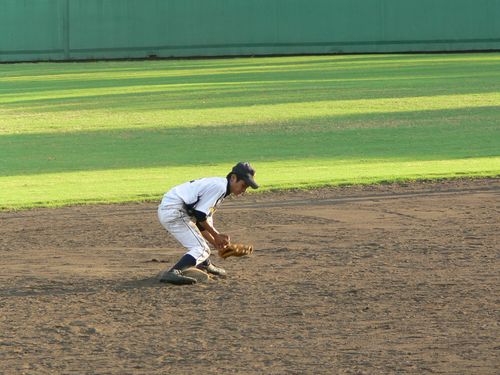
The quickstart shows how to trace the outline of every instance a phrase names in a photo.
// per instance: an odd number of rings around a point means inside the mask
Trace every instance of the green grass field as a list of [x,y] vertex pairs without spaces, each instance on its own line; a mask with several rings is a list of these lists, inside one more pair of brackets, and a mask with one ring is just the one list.
[[22,64],[0,65],[0,209],[11,209],[99,202],[113,202],[157,199],[173,185],[202,176],[225,175],[235,162],[248,160],[255,166],[262,190],[301,187],[466,176],[496,176],[500,174],[500,53],[483,54],[413,55],[373,55],[192,60]]

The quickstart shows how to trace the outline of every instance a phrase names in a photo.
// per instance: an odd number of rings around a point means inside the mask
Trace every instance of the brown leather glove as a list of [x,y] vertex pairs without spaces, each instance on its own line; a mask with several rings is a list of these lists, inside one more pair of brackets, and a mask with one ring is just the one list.
[[253,245],[237,244],[230,243],[230,244],[221,249],[218,250],[218,255],[224,259],[231,256],[235,256],[239,257],[248,255],[252,254],[253,250]]

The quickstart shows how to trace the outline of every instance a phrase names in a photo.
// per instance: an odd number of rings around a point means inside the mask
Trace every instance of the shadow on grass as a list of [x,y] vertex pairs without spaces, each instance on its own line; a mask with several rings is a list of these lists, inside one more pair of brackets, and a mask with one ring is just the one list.
[[[9,80],[9,72],[5,73],[0,98],[3,108],[27,112],[52,112],[73,110],[108,109],[119,109],[125,111],[163,109],[220,108],[264,103],[273,104],[320,100],[369,99],[497,92],[498,68],[485,57],[485,61],[472,64],[451,57],[427,56],[368,56],[351,58],[329,58],[304,60],[299,58],[278,60],[252,59],[236,62],[221,60],[195,63],[183,62],[138,62],[139,66],[124,68],[123,63],[108,63],[86,64],[87,70],[67,65],[58,70],[42,64],[34,76],[45,77],[35,80]],[[21,68],[19,76],[28,75]]]
[[[48,63],[4,65],[2,71],[3,77],[9,77],[30,76],[34,77],[56,75],[64,80],[65,76],[78,74],[87,75],[97,73],[131,73],[200,70],[208,70],[209,73],[223,69],[282,68],[289,71],[291,67],[300,67],[305,65],[320,70],[324,70],[332,66],[337,67],[378,64],[378,65],[398,63],[409,64],[433,65],[437,63],[446,64],[462,64],[467,61],[482,62],[488,62],[495,61],[497,56],[493,54],[477,54],[449,53],[445,55],[419,54],[413,54],[404,55],[398,54],[314,56],[294,56],[274,57],[258,56],[250,58],[233,57],[219,58],[185,59],[174,60],[168,59],[153,61],[149,60],[123,61],[86,61],[67,63]],[[73,77],[67,79],[73,81]]]
[[[101,94],[69,96],[65,93],[55,97],[43,99],[36,98],[30,99],[16,98],[14,102],[1,104],[5,110],[20,111],[24,113],[53,113],[70,111],[103,110],[116,110],[122,112],[192,109],[194,110],[226,108],[259,105],[287,104],[319,101],[367,100],[395,98],[428,97],[439,95],[491,94],[499,91],[494,83],[484,85],[482,80],[468,79],[469,85],[465,86],[461,83],[451,82],[445,78],[423,78],[433,83],[408,89],[407,85],[414,85],[417,80],[408,78],[405,82],[386,77],[381,77],[362,82],[353,80],[340,82],[316,81],[290,82],[285,80],[281,82],[253,82],[249,84],[201,86],[190,89],[160,88],[161,83],[148,83],[146,91],[128,92],[105,92]],[[124,90],[133,89],[133,86],[123,86]],[[379,90],[375,98],[373,90]]]
[[185,165],[206,165],[216,163],[233,163],[235,159],[244,160],[263,161],[326,158],[333,160],[364,159],[425,160],[496,156],[500,147],[500,130],[497,112],[494,107],[468,109],[427,111],[401,113],[340,116],[319,118],[312,121],[300,121],[260,125],[218,126],[162,129],[122,129],[103,131],[9,135],[0,136],[0,176],[27,175],[79,171],[178,166]]

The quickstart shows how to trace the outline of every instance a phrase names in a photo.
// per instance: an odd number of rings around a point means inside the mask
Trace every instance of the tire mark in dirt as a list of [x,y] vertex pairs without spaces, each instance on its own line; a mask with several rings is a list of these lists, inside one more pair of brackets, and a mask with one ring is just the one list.
[[263,203],[239,204],[234,203],[227,204],[224,208],[230,209],[255,208],[268,208],[294,206],[315,205],[330,205],[355,202],[360,201],[375,201],[393,199],[425,197],[447,195],[453,195],[474,194],[486,192],[492,192],[500,194],[500,187],[490,187],[470,190],[468,189],[451,190],[438,192],[434,191],[430,191],[407,193],[390,193],[362,196],[357,196],[322,199],[309,199],[305,200],[301,199],[295,200],[291,199],[286,201],[271,201]]
[[[492,186],[476,188],[454,188],[437,191],[431,185],[429,190],[413,192],[392,192],[392,191],[376,194],[369,194],[351,195],[335,198],[317,198],[305,199],[301,198],[297,199],[291,198],[284,200],[282,196],[274,200],[273,198],[274,192],[264,192],[264,201],[259,200],[254,202],[226,202],[223,206],[224,210],[254,209],[311,205],[330,205],[354,202],[387,200],[394,199],[452,195],[474,194],[491,192],[500,194],[500,179],[492,179],[498,186]],[[97,205],[72,206],[60,208],[38,208],[27,211],[0,211],[0,219],[4,220],[36,217],[46,210],[59,210],[58,214],[64,217],[66,210],[71,210],[70,215],[74,219],[74,210],[81,210],[81,219],[85,219],[98,216],[126,216],[132,213],[149,212],[156,209],[158,202],[131,203],[105,205],[95,204]],[[113,206],[113,212],[100,211],[99,208],[104,209],[109,206]],[[89,212],[85,209],[93,207],[98,208],[97,212]],[[266,195],[272,197],[265,201]],[[130,205],[137,205],[137,207],[130,207]],[[120,209],[120,205],[125,206]]]

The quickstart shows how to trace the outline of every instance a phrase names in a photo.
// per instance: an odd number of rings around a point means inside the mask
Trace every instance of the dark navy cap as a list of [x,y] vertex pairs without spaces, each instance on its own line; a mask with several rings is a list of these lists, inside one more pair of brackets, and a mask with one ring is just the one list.
[[231,173],[234,173],[246,182],[246,184],[256,190],[259,186],[255,181],[254,179],[255,171],[248,162],[239,162],[239,163],[235,165],[232,169]]

